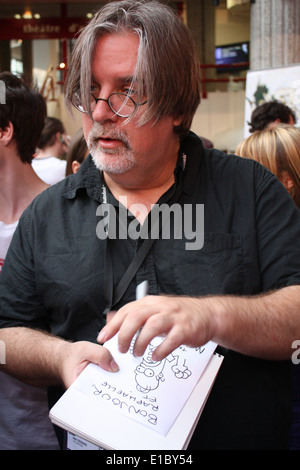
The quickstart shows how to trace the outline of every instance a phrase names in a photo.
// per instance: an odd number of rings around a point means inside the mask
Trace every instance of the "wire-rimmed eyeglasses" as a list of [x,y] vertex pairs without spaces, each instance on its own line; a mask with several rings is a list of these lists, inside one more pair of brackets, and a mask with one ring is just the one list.
[[[135,113],[139,106],[146,104],[147,100],[141,103],[136,103],[127,93],[113,92],[107,99],[101,98],[96,98],[91,92],[90,97],[90,109],[92,113],[95,109],[96,105],[99,101],[105,101],[108,105],[112,112],[121,117],[128,118],[132,116]],[[85,110],[81,103],[80,93],[75,93],[73,101],[74,106],[81,112],[88,113],[88,110]]]

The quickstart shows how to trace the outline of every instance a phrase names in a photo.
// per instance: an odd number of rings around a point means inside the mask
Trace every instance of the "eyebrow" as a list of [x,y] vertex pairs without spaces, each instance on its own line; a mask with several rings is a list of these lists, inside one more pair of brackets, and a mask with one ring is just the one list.
[[[137,83],[137,77],[135,76],[128,76],[124,77],[118,77],[116,78],[116,82],[123,85],[126,84],[133,84]],[[93,75],[92,74],[91,81],[91,82],[96,84],[100,87],[101,86],[99,82],[97,81]]]

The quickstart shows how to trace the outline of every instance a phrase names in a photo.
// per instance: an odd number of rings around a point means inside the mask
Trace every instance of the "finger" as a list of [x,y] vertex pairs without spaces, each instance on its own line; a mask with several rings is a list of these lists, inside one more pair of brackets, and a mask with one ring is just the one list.
[[169,331],[172,327],[172,321],[170,316],[164,316],[160,314],[155,314],[149,317],[143,326],[139,331],[136,339],[134,345],[133,352],[134,356],[138,357],[143,355],[149,343],[153,343],[153,339],[157,337],[162,337],[166,336]]
[[97,363],[100,367],[107,371],[112,372],[116,372],[120,369],[118,365],[115,361],[112,355],[108,350],[107,348],[102,347],[102,352]]
[[102,344],[104,343],[113,337],[119,330],[121,325],[124,320],[125,316],[126,313],[121,309],[114,314],[114,315],[109,317],[109,321],[106,324],[100,331],[97,338],[97,342],[101,343]]
[[94,348],[91,347],[87,357],[88,361],[94,363],[98,365],[105,370],[111,372],[115,372],[119,370],[119,368],[112,355],[110,351],[106,348],[102,346],[93,344]]
[[100,343],[107,341],[119,332],[119,344],[121,352],[127,352],[133,337],[142,326],[148,316],[153,310],[145,305],[142,298],[141,300],[131,302],[120,308],[114,316],[102,329],[97,337],[97,341]]
[[137,312],[131,312],[131,314],[126,317],[120,328],[118,335],[118,345],[120,353],[126,353],[128,350],[133,340],[136,341],[141,331],[144,326],[145,319],[145,313],[143,316],[140,310]]
[[111,311],[107,313],[106,317],[106,321],[107,323],[110,322],[115,315],[116,313],[116,311]]
[[181,345],[184,344],[184,336],[180,327],[174,326],[168,333],[165,338],[159,346],[153,351],[152,356],[153,361],[160,361],[165,358]]
[[115,372],[119,370],[119,368],[110,352],[104,347],[87,342],[78,342],[70,344],[69,351],[71,351],[71,355],[66,355],[64,362],[64,367],[62,370],[62,381],[67,389],[81,373],[90,362],[98,365],[109,372]]
[[127,305],[122,309],[126,314],[118,335],[119,349],[122,353],[127,351],[135,334],[137,334],[133,349],[134,356],[142,356],[144,353],[147,346],[154,337],[159,336],[165,336],[171,329],[174,325],[175,317],[171,313],[169,306],[170,302],[169,299],[159,298],[156,296],[147,296],[142,299]]

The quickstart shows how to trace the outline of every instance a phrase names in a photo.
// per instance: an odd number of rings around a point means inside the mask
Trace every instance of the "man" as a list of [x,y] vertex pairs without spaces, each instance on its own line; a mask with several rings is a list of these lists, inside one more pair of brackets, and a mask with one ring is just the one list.
[[251,117],[251,121],[247,123],[251,126],[249,130],[251,134],[257,130],[262,130],[266,128],[266,127],[275,126],[281,123],[291,125],[295,125],[297,121],[296,115],[292,109],[283,103],[273,100],[275,101],[266,102],[257,107],[252,113]]
[[[34,198],[48,187],[36,174],[32,168],[31,163],[40,134],[42,130],[46,113],[46,105],[44,100],[37,90],[32,89],[22,80],[8,72],[1,72],[0,79],[5,91],[5,103],[0,103],[0,283],[1,281],[1,268],[5,262],[6,254],[20,217],[26,207],[31,203]],[[36,388],[26,385],[14,378],[0,372],[0,449],[57,449],[58,445],[53,426],[46,421],[47,415],[47,390]]]
[[[300,298],[300,217],[294,205],[276,178],[255,162],[203,148],[201,140],[189,131],[192,119],[200,100],[198,65],[194,47],[187,30],[181,21],[168,7],[160,3],[128,0],[108,3],[95,16],[78,39],[69,68],[66,89],[67,100],[82,111],[82,125],[91,154],[83,163],[79,171],[40,196],[24,214],[4,267],[0,289],[2,340],[6,343],[7,363],[2,369],[32,383],[68,387],[90,361],[112,372],[119,369],[108,350],[96,342],[101,343],[118,331],[120,351],[126,351],[135,332],[142,326],[135,348],[135,354],[140,356],[152,337],[163,334],[166,338],[153,354],[158,360],[180,345],[201,346],[209,340],[216,341],[225,357],[219,374],[191,443],[190,449],[286,448],[290,416],[289,362],[292,342],[300,336],[299,308]],[[181,208],[183,214],[181,235],[173,219],[169,218],[170,236],[163,236],[164,225],[151,246],[143,244],[151,240],[152,216],[158,206]],[[150,296],[134,302],[136,285],[147,278]],[[149,250],[127,278],[127,269],[145,247]],[[199,207],[204,206],[204,228],[200,214]],[[161,222],[165,224],[165,212],[161,213]],[[204,245],[200,240],[204,229]],[[185,230],[192,221],[192,229]]]

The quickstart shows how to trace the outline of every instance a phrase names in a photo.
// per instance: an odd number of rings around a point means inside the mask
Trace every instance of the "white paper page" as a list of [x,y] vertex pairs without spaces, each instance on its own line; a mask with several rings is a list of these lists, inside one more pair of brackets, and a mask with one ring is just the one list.
[[145,425],[161,434],[166,435],[177,417],[198,381],[214,351],[216,347],[216,343],[210,342],[200,348],[190,348],[182,345],[163,361],[155,362],[151,360],[152,350],[163,340],[157,337],[151,342],[142,358],[135,358],[131,351],[125,354],[118,353],[117,335],[105,344],[111,352],[119,366],[120,370],[115,373],[106,372],[95,364],[89,364],[72,386],[82,393],[93,398],[96,407],[97,402],[106,408],[122,414]]

